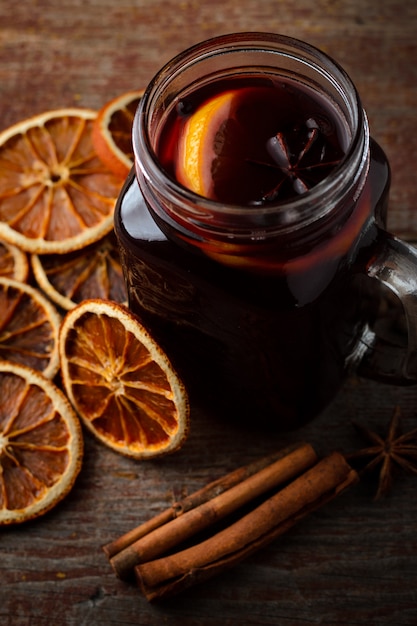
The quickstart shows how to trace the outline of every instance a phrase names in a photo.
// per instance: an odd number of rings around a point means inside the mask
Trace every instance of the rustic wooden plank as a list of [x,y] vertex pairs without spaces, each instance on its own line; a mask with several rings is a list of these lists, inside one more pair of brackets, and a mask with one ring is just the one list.
[[[110,568],[100,546],[166,508],[178,498],[192,492],[232,469],[299,439],[311,441],[323,454],[333,449],[352,450],[362,445],[350,423],[352,416],[377,430],[388,424],[394,405],[402,405],[404,429],[415,427],[417,389],[390,387],[352,378],[322,416],[301,431],[282,435],[246,430],[195,409],[190,436],[181,452],[160,461],[137,463],[114,454],[87,435],[84,468],[71,494],[54,511],[34,522],[0,531],[0,623],[15,626],[102,624],[238,625],[243,624],[393,624],[404,626],[417,623],[417,512],[416,481],[411,477],[399,477],[392,495],[379,503],[372,502],[373,486],[367,480],[318,512],[271,545],[232,570],[159,607],[149,605],[132,585],[117,580]],[[417,159],[417,14],[414,0],[362,0],[277,2],[273,0],[235,0],[200,3],[193,0],[132,0],[122,3],[99,0],[65,3],[54,0],[22,0],[16,4],[0,0],[0,129],[45,109],[76,105],[96,108],[122,91],[144,86],[161,64],[185,47],[207,37],[235,30],[269,30],[293,35],[318,45],[342,63],[356,82],[369,116],[373,134],[389,155],[393,176],[389,222],[396,233],[417,234],[415,203],[415,163]]]

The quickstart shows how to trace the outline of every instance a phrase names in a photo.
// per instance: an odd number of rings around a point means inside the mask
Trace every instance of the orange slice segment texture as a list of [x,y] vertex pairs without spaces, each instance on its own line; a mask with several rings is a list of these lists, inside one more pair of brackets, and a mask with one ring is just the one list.
[[137,90],[122,94],[106,103],[99,111],[93,129],[93,142],[98,155],[111,171],[124,180],[133,166],[132,127],[137,107],[143,94],[143,90]]
[[57,372],[59,368],[58,336],[61,319],[55,308],[40,292],[29,285],[5,278],[0,278],[0,359],[28,366],[43,373],[47,377],[52,378]]
[[209,198],[213,197],[213,187],[212,164],[217,155],[215,149],[215,141],[217,132],[222,125],[230,116],[237,97],[237,91],[231,90],[211,98],[197,109],[186,122],[179,141],[178,152],[178,159],[176,169],[176,176],[181,184],[202,196]]
[[81,468],[83,449],[83,442],[79,420],[63,393],[48,379],[32,369],[0,361],[0,525],[16,524],[38,517],[51,509],[66,496],[72,487]]
[[87,300],[71,310],[65,317],[62,324],[59,343],[63,384],[68,397],[86,426],[99,440],[120,453],[139,459],[152,458],[178,449],[184,441],[188,431],[189,409],[187,395],[183,385],[166,356],[131,312],[125,307],[108,300]]
[[22,282],[26,282],[29,275],[29,263],[27,255],[17,247],[0,240],[0,277],[10,278]]
[[112,229],[115,202],[121,187],[121,181],[110,172],[98,157],[92,144],[92,129],[97,112],[87,109],[62,109],[43,113],[18,123],[0,133],[0,238],[28,252],[37,253],[66,253],[80,248],[101,238]]
[[127,301],[127,295],[119,253],[114,233],[110,233],[107,237],[84,249],[65,255],[32,255],[31,260],[34,274],[38,284],[50,299],[65,310],[69,310],[84,300],[95,298],[108,299],[122,303]]

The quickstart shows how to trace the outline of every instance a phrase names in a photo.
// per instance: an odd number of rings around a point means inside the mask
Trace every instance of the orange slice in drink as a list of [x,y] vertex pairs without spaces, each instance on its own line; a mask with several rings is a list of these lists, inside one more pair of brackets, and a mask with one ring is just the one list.
[[26,251],[34,253],[66,253],[83,247],[101,238],[112,229],[115,202],[121,187],[121,181],[110,172],[98,157],[92,144],[92,129],[97,113],[88,109],[63,109],[43,113],[18,123],[0,133],[0,238]]
[[10,278],[22,282],[26,282],[29,274],[29,264],[27,256],[24,252],[15,246],[2,241],[0,241],[0,277]]
[[43,373],[47,377],[52,378],[57,372],[59,368],[58,339],[59,328],[61,319],[53,305],[37,290],[26,284],[6,278],[0,278],[0,359],[28,366]]
[[189,411],[187,396],[183,385],[166,356],[133,314],[125,306],[109,301],[97,299],[83,302],[66,314],[62,324],[59,342],[63,385],[72,404],[86,426],[99,440],[119,453],[138,459],[153,458],[178,449],[184,441],[188,431]]
[[32,255],[31,259],[33,271],[38,284],[51,300],[65,310],[69,310],[84,300],[95,298],[108,299],[122,303],[127,301],[127,296],[120,259],[119,253],[114,233],[111,233],[103,239],[82,250],[64,255]]
[[0,525],[16,524],[40,516],[51,509],[66,496],[72,487],[81,467],[83,448],[83,442],[80,424],[77,416],[62,392],[48,379],[35,370],[19,365],[0,361]]
[[199,107],[189,118],[185,123],[178,145],[178,157],[176,167],[176,177],[181,184],[198,194],[208,198],[213,196],[213,179],[212,166],[213,162],[218,155],[215,148],[217,134],[223,123],[230,117],[237,98],[237,92],[232,90],[213,97]]
[[143,94],[143,90],[136,90],[122,94],[105,104],[99,112],[93,130],[93,140],[97,153],[110,170],[124,180],[133,166],[133,149],[131,140],[133,120],[140,100]]

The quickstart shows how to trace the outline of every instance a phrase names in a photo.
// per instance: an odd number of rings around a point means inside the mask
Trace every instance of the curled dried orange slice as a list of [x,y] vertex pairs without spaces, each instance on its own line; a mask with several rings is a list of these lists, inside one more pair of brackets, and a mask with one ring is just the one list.
[[120,180],[106,168],[95,152],[92,141],[92,128],[97,112],[87,109],[62,109],[47,112],[20,122],[0,133],[0,238],[28,252],[37,253],[66,253],[80,248],[101,238],[112,230],[115,201],[121,188]]
[[43,373],[47,377],[52,378],[57,372],[59,367],[58,336],[61,319],[53,305],[37,290],[26,284],[6,278],[0,278],[0,359],[28,366]]
[[13,279],[22,282],[26,282],[29,274],[29,264],[27,256],[24,252],[15,246],[2,241],[0,241],[0,276]]
[[133,151],[131,138],[133,121],[138,104],[143,94],[143,90],[136,90],[122,94],[108,102],[98,112],[93,131],[93,141],[97,153],[110,170],[124,180],[133,165]]
[[127,296],[120,259],[119,253],[114,233],[110,233],[107,237],[92,245],[82,250],[64,255],[32,255],[31,259],[34,274],[38,284],[48,297],[65,310],[69,310],[84,300],[95,298],[108,299],[122,303],[127,301]]
[[83,448],[83,442],[80,424],[77,416],[62,392],[48,379],[36,371],[23,366],[0,361],[0,525],[16,524],[35,518],[47,512],[65,497],[72,487],[81,467]]
[[139,459],[152,458],[178,449],[184,441],[188,430],[189,407],[186,391],[167,357],[131,312],[125,306],[109,301],[96,299],[83,302],[66,314],[61,327],[59,342],[63,385],[72,404],[89,430],[105,444],[120,453]]

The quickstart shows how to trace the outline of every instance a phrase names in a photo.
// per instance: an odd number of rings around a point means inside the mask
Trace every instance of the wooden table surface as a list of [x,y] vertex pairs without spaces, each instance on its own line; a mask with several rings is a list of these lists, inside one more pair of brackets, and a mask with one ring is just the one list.
[[[280,436],[245,430],[193,410],[190,435],[181,452],[165,459],[141,464],[119,456],[86,435],[86,453],[82,471],[71,494],[52,512],[34,522],[0,531],[0,624],[18,626],[165,624],[191,625],[300,624],[417,625],[417,478],[400,475],[389,498],[373,502],[374,484],[366,480],[308,518],[277,541],[233,569],[159,606],[150,605],[133,586],[116,579],[100,547],[170,505],[174,500],[197,489],[226,472],[295,440],[310,440],[320,452],[358,449],[362,444],[349,421],[353,418],[383,433],[395,405],[401,405],[404,431],[416,427],[417,387],[392,387],[351,378],[326,412],[301,431]],[[0,128],[45,110],[76,105],[97,108],[121,92],[145,86],[159,67],[182,49],[205,38],[232,31],[259,30],[279,32],[310,41],[336,58],[347,70],[358,87],[369,116],[372,134],[389,154],[393,176],[388,227],[398,235],[417,236],[416,198],[417,126],[417,6],[414,0],[198,0],[75,0],[67,2],[55,0],[0,0]]]

